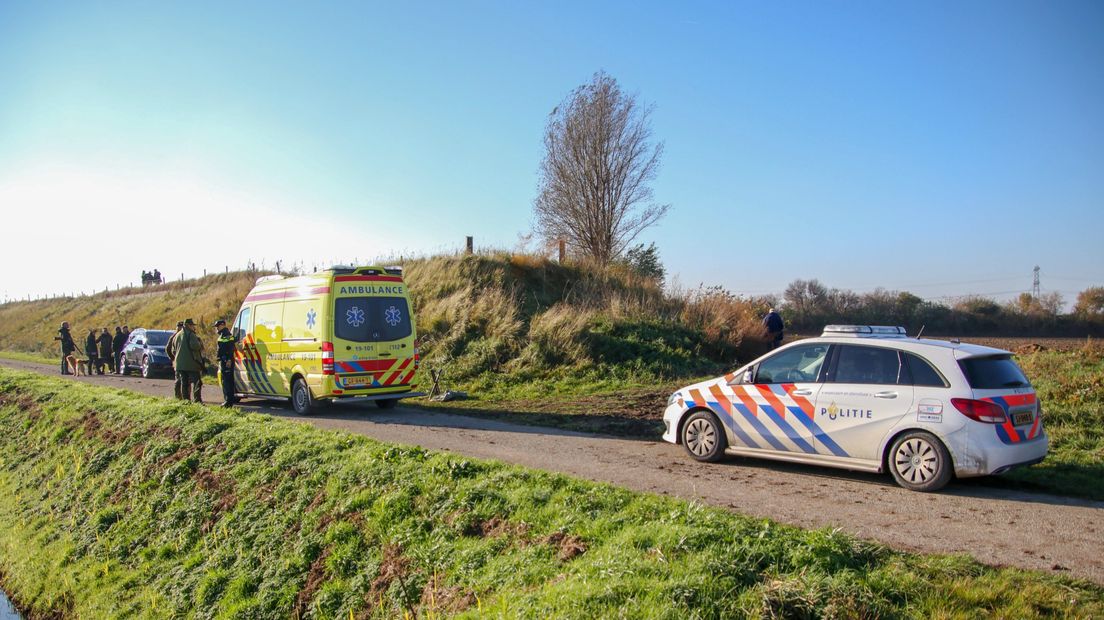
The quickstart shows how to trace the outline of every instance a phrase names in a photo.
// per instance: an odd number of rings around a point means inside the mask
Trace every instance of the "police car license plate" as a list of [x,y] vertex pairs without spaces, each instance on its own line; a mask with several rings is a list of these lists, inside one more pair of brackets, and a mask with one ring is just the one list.
[[348,377],[344,379],[344,384],[348,387],[370,385],[371,383],[371,376],[358,376],[354,377]]
[[1030,424],[1033,420],[1034,414],[1030,411],[1013,412],[1013,421],[1015,426]]

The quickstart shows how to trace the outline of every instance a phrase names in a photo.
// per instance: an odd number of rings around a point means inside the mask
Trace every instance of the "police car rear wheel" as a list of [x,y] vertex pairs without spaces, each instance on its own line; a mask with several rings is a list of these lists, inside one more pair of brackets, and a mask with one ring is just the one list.
[[301,378],[297,378],[293,383],[291,397],[291,403],[295,412],[300,415],[309,415],[314,408],[315,402],[305,381]]
[[914,431],[903,435],[895,441],[889,455],[889,469],[898,484],[903,487],[914,491],[929,492],[941,489],[950,481],[952,474],[952,466],[949,454],[940,440],[930,433],[919,431]]
[[692,414],[683,425],[682,436],[682,442],[689,455],[696,460],[706,462],[715,462],[723,458],[726,445],[726,438],[718,420],[712,413],[700,411]]

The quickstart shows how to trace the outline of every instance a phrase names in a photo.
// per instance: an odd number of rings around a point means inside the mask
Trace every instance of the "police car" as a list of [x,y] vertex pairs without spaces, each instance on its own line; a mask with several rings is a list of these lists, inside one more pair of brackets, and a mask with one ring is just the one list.
[[770,352],[732,373],[682,388],[670,396],[664,415],[665,441],[682,445],[694,460],[715,462],[727,455],[750,456],[881,473],[888,470],[900,486],[917,491],[936,491],[953,478],[990,475],[1042,461],[1048,450],[1048,438],[1043,428],[1041,406],[1033,388],[1008,351],[953,341],[910,338],[900,326],[830,325],[820,337],[797,341]]

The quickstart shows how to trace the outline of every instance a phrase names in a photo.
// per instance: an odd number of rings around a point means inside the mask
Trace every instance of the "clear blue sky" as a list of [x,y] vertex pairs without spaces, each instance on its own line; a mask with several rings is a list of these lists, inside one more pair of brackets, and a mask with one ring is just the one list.
[[[654,107],[653,130],[667,148],[654,193],[672,212],[641,240],[655,241],[670,272],[685,287],[716,283],[741,293],[779,292],[794,278],[818,278],[827,285],[864,291],[880,285],[932,298],[974,292],[1005,298],[1031,287],[1031,267],[1041,265],[1044,291],[1075,292],[1104,282],[1104,10],[1102,2],[753,2],[683,3],[611,2],[224,3],[0,2],[0,208],[17,233],[0,250],[5,266],[30,258],[67,274],[56,281],[5,273],[0,296],[87,290],[134,280],[142,267],[191,274],[255,259],[321,260],[454,250],[471,233],[480,247],[513,248],[529,229],[546,115],[568,92],[602,68]],[[87,248],[102,259],[75,262],[64,253],[42,252],[43,247]]]

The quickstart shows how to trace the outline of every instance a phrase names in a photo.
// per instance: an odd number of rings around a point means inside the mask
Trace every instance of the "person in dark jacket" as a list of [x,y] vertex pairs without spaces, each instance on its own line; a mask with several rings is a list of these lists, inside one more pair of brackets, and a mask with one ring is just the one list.
[[98,338],[98,357],[97,374],[104,375],[106,370],[115,373],[114,363],[115,357],[112,348],[112,337],[108,329],[104,326]]
[[114,372],[121,374],[123,366],[122,363],[122,355],[126,342],[126,337],[123,332],[121,327],[117,326],[115,328],[115,333],[112,339],[112,350],[114,354]]
[[234,375],[234,363],[237,339],[226,326],[226,322],[220,319],[213,324],[217,332],[217,357],[219,365],[220,377],[224,399],[221,406],[228,408],[237,402]]
[[191,318],[184,320],[184,328],[173,337],[174,360],[174,369],[181,382],[180,399],[201,403],[202,373],[204,367],[202,343],[195,332],[195,323]]
[[66,375],[70,374],[68,362],[66,358],[76,350],[76,346],[70,332],[70,327],[68,322],[63,322],[58,331],[58,335],[53,339],[60,342],[61,350],[61,374]]
[[95,329],[91,329],[85,340],[85,353],[88,360],[89,373],[96,366],[98,356],[97,337]]
[[763,324],[768,333],[769,348],[772,350],[780,346],[783,339],[784,323],[780,315],[772,307],[763,319]]
[[[184,328],[184,321],[178,321],[176,325],[176,331],[169,339],[166,345],[165,351],[170,360],[175,360],[177,343],[177,338]],[[176,373],[174,385],[174,398],[181,399],[182,376]]]

